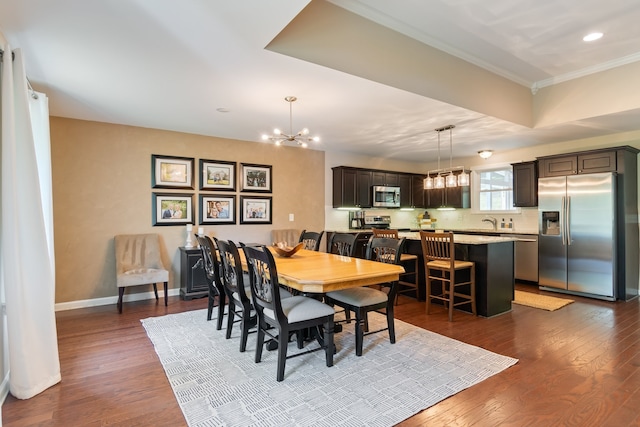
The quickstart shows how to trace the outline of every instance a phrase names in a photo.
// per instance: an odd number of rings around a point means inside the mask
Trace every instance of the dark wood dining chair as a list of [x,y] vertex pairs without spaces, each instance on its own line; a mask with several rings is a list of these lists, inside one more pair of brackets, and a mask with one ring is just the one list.
[[[347,311],[355,313],[356,323],[355,328],[356,334],[356,355],[361,357],[363,350],[363,337],[367,335],[388,330],[390,342],[395,344],[394,311],[394,300],[397,292],[398,282],[394,281],[386,285],[390,288],[388,294],[380,290],[369,287],[358,287],[329,292],[325,296],[325,303],[332,305],[336,305],[343,308]],[[400,264],[400,257],[405,239],[379,238],[372,237],[367,248],[367,259],[387,263]],[[376,331],[368,331],[367,314],[373,311],[379,312],[386,315],[387,327]]]
[[[324,349],[327,368],[333,366],[334,342],[334,319],[335,309],[315,299],[299,295],[286,298],[280,297],[277,269],[273,256],[266,246],[257,247],[253,246],[242,246],[249,269],[252,299],[258,318],[257,340],[255,358],[256,363],[261,362],[265,334],[278,341],[277,373],[276,378],[278,382],[283,381],[285,369],[286,359]],[[289,338],[292,332],[305,330],[314,328],[320,347],[287,357]],[[277,330],[277,336],[272,333]]]
[[[401,258],[401,263],[407,271],[400,276],[399,287],[396,298],[396,306],[398,302],[397,295],[408,293],[413,293],[417,299],[418,298],[419,268],[418,270],[419,259],[418,255],[402,253]],[[394,238],[399,239],[399,233],[397,229],[372,229],[373,236],[378,237]],[[411,265],[410,269],[406,268]]]
[[218,315],[216,329],[221,331],[224,314],[224,310],[226,303],[226,294],[220,278],[220,268],[218,260],[217,248],[211,238],[205,235],[201,236],[197,234],[195,236],[201,250],[202,256],[201,261],[202,261],[208,288],[208,298],[207,321],[212,319],[213,308],[215,304],[216,297],[218,297]]
[[324,231],[318,232],[314,232],[303,230],[300,235],[299,242],[304,242],[304,249],[315,251],[319,251],[320,246],[322,238]]
[[343,233],[335,233],[331,235],[328,247],[328,252],[334,254],[345,256],[353,257],[357,248],[356,247],[357,234]]
[[[448,311],[449,321],[453,321],[453,309],[457,306],[471,304],[472,314],[476,315],[475,278],[475,262],[455,260],[454,232],[438,233],[420,231],[421,242],[424,258],[426,286],[426,313],[429,314],[432,299],[442,301]],[[456,281],[456,273],[460,270],[469,270],[469,280]],[[434,279],[441,284],[440,290],[434,293],[433,284]],[[460,288],[469,288],[469,293],[464,293]]]
[[251,317],[252,305],[250,297],[250,285],[244,281],[244,277],[238,249],[234,242],[221,240],[214,238],[219,251],[220,261],[220,274],[222,283],[229,301],[228,307],[226,338],[230,339],[236,315],[239,319],[241,332],[240,345],[240,352],[244,352],[246,348],[249,331],[252,327],[256,325],[257,319],[255,315]]

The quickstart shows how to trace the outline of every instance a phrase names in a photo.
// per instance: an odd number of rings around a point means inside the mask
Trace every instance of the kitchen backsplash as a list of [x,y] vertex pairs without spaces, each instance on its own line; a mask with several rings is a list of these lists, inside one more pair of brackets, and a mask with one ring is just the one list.
[[[507,223],[512,219],[513,226],[512,231],[537,234],[538,225],[537,220],[538,212],[537,208],[521,208],[519,213],[488,215],[472,213],[470,209],[462,209],[450,211],[440,211],[433,209],[426,210],[431,218],[436,220],[434,228],[441,229],[491,229],[492,225],[487,222],[483,222],[482,219],[490,216],[497,220],[498,230],[508,232],[510,229],[501,229],[500,225],[503,219]],[[367,215],[387,215],[391,217],[391,228],[404,228],[415,229],[419,228],[418,215],[422,214],[425,210],[404,211],[396,209],[366,209]],[[348,212],[327,207],[325,217],[325,229],[330,230],[345,230],[349,228],[349,216]]]

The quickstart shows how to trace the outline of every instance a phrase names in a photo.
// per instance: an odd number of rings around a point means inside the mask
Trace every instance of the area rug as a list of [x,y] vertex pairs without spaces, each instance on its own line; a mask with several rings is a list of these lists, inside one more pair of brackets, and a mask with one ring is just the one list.
[[[517,359],[496,354],[396,320],[396,344],[390,345],[387,332],[365,336],[363,356],[355,356],[355,341],[352,323],[345,326],[343,331],[334,335],[337,348],[333,367],[326,367],[323,350],[286,360],[285,381],[276,383],[276,367],[277,351],[263,351],[262,363],[254,364],[255,334],[250,334],[246,353],[239,353],[239,326],[234,327],[231,340],[225,339],[225,330],[215,330],[215,321],[207,322],[205,309],[140,320],[153,344],[189,426],[392,426],[425,409],[514,365]],[[370,315],[370,330],[375,330],[385,324],[384,317],[375,313]],[[293,341],[289,347],[289,355],[299,351]]]
[[515,298],[513,303],[526,306],[542,309],[549,311],[554,311],[574,302],[575,301],[571,299],[559,298],[527,292],[515,290]]

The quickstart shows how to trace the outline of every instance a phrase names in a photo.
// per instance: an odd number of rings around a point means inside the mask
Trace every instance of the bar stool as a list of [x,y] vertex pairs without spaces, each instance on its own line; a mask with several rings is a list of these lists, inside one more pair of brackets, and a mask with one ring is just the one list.
[[[420,231],[421,242],[424,258],[426,282],[426,313],[429,315],[431,299],[442,300],[448,309],[449,321],[453,321],[453,307],[465,304],[471,304],[472,313],[476,316],[475,277],[475,262],[455,260],[455,253],[453,233],[437,233]],[[468,269],[470,277],[468,281],[456,282],[456,271]],[[441,292],[434,294],[432,287],[432,279],[441,282]],[[461,292],[458,288],[468,285],[470,290],[468,294]],[[434,276],[434,270],[440,273]],[[457,296],[459,302],[454,302]]]
[[[396,297],[396,306],[398,303],[398,297],[400,293],[414,292],[417,300],[418,296],[418,265],[419,259],[417,255],[401,253],[400,264],[404,266],[406,272],[400,275],[399,285]],[[372,229],[373,236],[379,238],[388,238],[399,239],[398,230],[392,229]],[[413,264],[413,272],[410,268],[407,272],[406,266],[409,264]],[[403,285],[406,289],[401,289]],[[408,279],[414,279],[411,281]]]

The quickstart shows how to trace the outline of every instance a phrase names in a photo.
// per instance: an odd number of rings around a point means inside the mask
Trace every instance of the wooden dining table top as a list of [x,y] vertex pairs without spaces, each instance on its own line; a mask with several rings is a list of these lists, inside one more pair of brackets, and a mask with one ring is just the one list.
[[[402,266],[367,260],[302,249],[290,257],[283,257],[275,253],[272,248],[268,247],[274,256],[280,284],[307,293],[323,293],[343,289],[370,285],[398,280],[400,274],[406,272]],[[244,253],[241,253],[243,268],[247,269]]]

